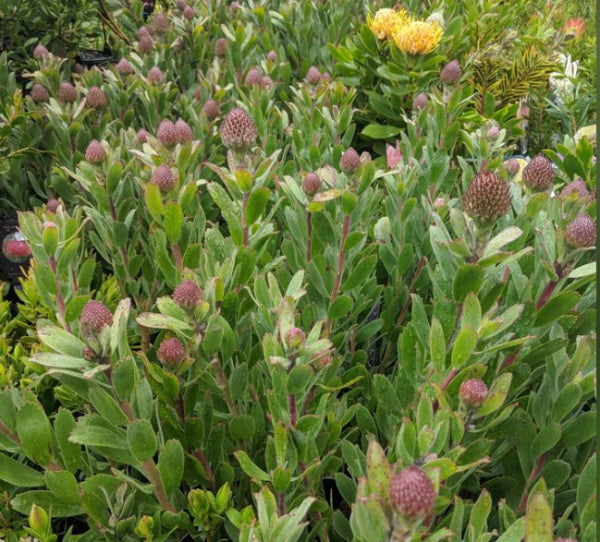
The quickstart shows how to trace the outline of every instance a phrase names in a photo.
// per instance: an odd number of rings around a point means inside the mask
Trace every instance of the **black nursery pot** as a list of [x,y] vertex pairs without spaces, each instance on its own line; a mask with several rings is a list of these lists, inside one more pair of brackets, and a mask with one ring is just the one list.
[[104,66],[115,61],[112,52],[108,47],[103,50],[82,50],[77,56],[77,62],[87,68],[90,68],[94,66]]
[[148,16],[154,11],[155,7],[155,0],[144,0],[143,3],[143,15],[144,21],[147,20]]
[[0,215],[0,279],[8,282],[15,286],[19,285],[19,278],[23,276],[23,270],[26,271],[29,266],[30,256],[25,249],[26,245],[25,240],[18,228],[19,226],[17,212]]

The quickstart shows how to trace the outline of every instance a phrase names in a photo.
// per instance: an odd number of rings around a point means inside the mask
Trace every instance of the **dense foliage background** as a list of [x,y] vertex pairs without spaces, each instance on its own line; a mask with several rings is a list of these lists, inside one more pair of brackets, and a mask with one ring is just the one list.
[[[241,542],[346,541],[551,542],[557,538],[596,541],[596,229],[595,3],[473,0],[374,2],[264,0],[159,2],[146,21],[142,1],[3,1],[0,5],[0,201],[2,244],[0,295],[0,538],[8,541],[232,540]],[[92,49],[114,59],[96,67],[83,52]]]

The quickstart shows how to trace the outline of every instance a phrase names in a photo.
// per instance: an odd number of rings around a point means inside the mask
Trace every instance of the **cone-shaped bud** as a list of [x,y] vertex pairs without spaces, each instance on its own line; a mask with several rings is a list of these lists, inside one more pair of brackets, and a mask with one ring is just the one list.
[[428,101],[428,96],[426,93],[422,92],[413,98],[413,109],[420,110],[421,110],[427,107]]
[[160,124],[157,131],[157,138],[163,145],[167,147],[174,146],[178,141],[178,136],[177,131],[173,122],[165,118]]
[[185,0],[177,0],[176,5],[179,10],[182,11],[187,7],[187,4]]
[[75,87],[71,83],[67,81],[63,81],[60,86],[58,94],[58,99],[63,102],[68,103],[74,103],[77,99],[77,92]]
[[585,182],[582,179],[578,178],[566,185],[562,190],[560,194],[562,198],[567,198],[576,193],[578,198],[588,199],[590,197],[590,193]]
[[142,54],[146,54],[151,52],[154,48],[154,43],[150,35],[145,35],[140,37],[138,43],[138,52]]
[[191,128],[184,120],[180,118],[175,124],[175,128],[177,133],[179,143],[184,143],[190,141],[192,141],[193,137],[193,133]]
[[35,59],[39,60],[47,56],[48,56],[49,53],[46,47],[40,43],[34,48],[33,53],[33,55]]
[[462,70],[460,65],[457,60],[453,60],[445,65],[442,69],[440,74],[440,78],[444,84],[448,85],[452,85],[458,83],[462,76]]
[[170,25],[168,19],[163,13],[159,12],[153,17],[153,25],[156,33],[160,34],[164,34],[168,32]]
[[50,198],[47,202],[46,207],[46,211],[50,213],[55,214],[57,211],[60,204],[59,200],[55,198]]
[[484,382],[480,379],[470,379],[463,381],[459,389],[459,397],[466,406],[475,408],[480,406],[487,397],[488,393],[488,389]]
[[157,354],[160,361],[166,364],[176,364],[181,362],[185,356],[185,349],[182,343],[176,338],[170,338],[162,341],[159,347]]
[[84,307],[80,316],[79,324],[83,331],[88,330],[94,333],[99,333],[103,327],[112,325],[113,317],[109,309],[102,303],[91,299]]
[[74,63],[73,67],[72,68],[72,73],[79,74],[80,74],[84,73],[85,69],[85,68],[82,64],[78,63]]
[[162,83],[164,79],[163,73],[162,72],[158,66],[154,66],[148,71],[147,78],[150,83],[156,85],[158,85]]
[[331,80],[331,76],[329,72],[324,72],[321,76],[321,82],[325,83],[329,83]]
[[255,123],[245,110],[239,108],[235,108],[227,114],[221,125],[220,132],[222,141],[225,146],[234,151],[243,152],[250,148],[255,141],[258,135]]
[[190,6],[186,6],[184,10],[183,11],[183,17],[188,20],[192,20],[195,16],[195,12],[193,8]]
[[220,38],[216,40],[215,44],[214,53],[216,57],[222,57],[226,56],[227,51],[228,47],[228,42],[226,38]]
[[37,83],[33,85],[30,94],[34,101],[39,102],[46,102],[49,98],[49,94],[47,89],[42,85]]
[[206,101],[203,107],[203,111],[207,117],[207,118],[212,119],[217,118],[220,114],[220,108],[218,104],[215,100],[211,98]]
[[101,109],[106,107],[107,103],[105,95],[103,91],[97,86],[92,86],[89,90],[86,99],[86,106],[90,108],[97,109]]
[[350,147],[343,154],[340,160],[340,169],[345,173],[351,173],[355,171],[359,168],[360,164],[360,157],[354,148]]
[[87,148],[85,153],[85,157],[86,161],[92,164],[98,164],[102,162],[106,159],[106,152],[100,142],[94,139],[89,144]]
[[138,39],[142,39],[141,38],[146,36],[150,36],[150,33],[147,27],[145,26],[141,26],[137,31],[137,35]]
[[122,58],[116,65],[115,68],[118,73],[122,75],[128,75],[134,73],[133,67],[130,63],[126,58]]
[[492,141],[493,141],[497,140],[500,135],[500,130],[498,126],[493,126],[488,130],[487,134],[487,138]]
[[578,542],[578,540],[573,538],[562,538],[562,537],[554,540],[554,542]]
[[175,289],[173,293],[173,299],[180,307],[187,309],[192,309],[200,303],[202,299],[202,291],[196,283],[192,281],[187,280],[180,283]]
[[320,190],[322,185],[322,181],[316,173],[310,172],[304,179],[302,183],[302,189],[307,195],[312,196],[316,194]]
[[574,219],[571,223],[569,223],[565,231],[565,236],[568,243],[574,247],[580,248],[585,247],[593,247],[596,243],[596,225],[593,219],[588,214],[581,214]]
[[136,135],[137,139],[140,143],[144,143],[148,141],[149,133],[144,129],[140,129],[137,133]]
[[316,66],[311,66],[308,71],[306,77],[306,81],[310,84],[315,85],[319,83],[321,78],[321,74],[319,70]]
[[472,181],[463,197],[463,207],[468,215],[483,222],[493,222],[508,212],[512,203],[512,198],[510,194],[509,185],[493,172],[483,171],[478,174]]
[[506,161],[504,165],[509,175],[513,176],[517,174],[519,172],[520,168],[519,162],[516,158],[512,158],[507,161]]
[[527,186],[533,190],[545,190],[553,184],[554,176],[554,172],[552,167],[552,163],[545,155],[539,154],[531,160],[523,170],[522,177]]
[[263,77],[259,69],[253,66],[247,73],[244,82],[245,86],[256,86],[254,85],[260,86],[262,82]]
[[152,173],[151,182],[157,186],[161,192],[167,192],[173,188],[175,184],[175,179],[173,174],[170,168],[166,165],[162,164],[155,169]]
[[404,469],[399,473],[392,476],[390,480],[390,488],[389,493],[390,503],[394,511],[406,519],[411,520],[422,519],[432,512],[435,504],[436,497],[436,493],[434,485],[425,473],[418,466],[411,466]]
[[267,56],[267,60],[271,62],[275,62],[277,59],[277,53],[273,50],[272,50],[268,52],[266,56]]
[[271,77],[267,76],[263,76],[262,79],[261,83],[261,87],[268,90],[269,89],[273,87],[274,83]]

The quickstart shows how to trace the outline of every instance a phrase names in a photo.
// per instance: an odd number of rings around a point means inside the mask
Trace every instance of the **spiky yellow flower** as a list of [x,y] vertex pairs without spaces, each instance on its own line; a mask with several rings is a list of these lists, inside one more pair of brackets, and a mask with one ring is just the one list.
[[413,55],[422,55],[430,53],[437,48],[442,38],[443,30],[437,21],[431,23],[422,21],[412,21],[405,25],[394,29],[392,36],[397,47],[404,52]]
[[367,20],[369,27],[378,39],[382,40],[392,37],[395,30],[407,24],[411,19],[405,9],[396,10],[388,8],[384,8],[377,11],[374,16],[369,15]]

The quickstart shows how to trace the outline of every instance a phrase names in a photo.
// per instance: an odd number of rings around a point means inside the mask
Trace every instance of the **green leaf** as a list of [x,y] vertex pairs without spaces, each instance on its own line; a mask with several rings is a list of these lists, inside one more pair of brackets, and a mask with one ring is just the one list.
[[353,302],[352,298],[348,295],[341,295],[336,298],[329,308],[328,313],[328,317],[331,319],[337,319],[343,316],[349,312],[352,308]]
[[582,393],[580,386],[575,382],[568,382],[562,389],[552,407],[552,419],[556,422],[560,422],[569,414],[573,412],[578,405],[581,399]]
[[156,452],[158,447],[155,432],[152,426],[147,419],[133,421],[127,428],[127,442],[132,455],[138,462],[142,463],[152,458]]
[[491,497],[488,491],[482,488],[481,494],[471,510],[469,521],[469,528],[472,529],[473,535],[473,540],[477,540],[481,534],[487,529],[487,519],[490,513],[492,504]]
[[458,269],[455,276],[453,284],[453,296],[456,301],[461,302],[463,301],[469,292],[478,293],[484,281],[484,270],[476,264],[463,264]]
[[250,415],[245,414],[240,416],[232,417],[229,421],[229,430],[231,437],[235,440],[243,440],[252,438],[255,432],[255,423],[254,418]]
[[579,415],[573,420],[566,423],[563,428],[563,433],[561,441],[561,445],[567,448],[579,445],[593,438],[594,438],[596,429],[596,411],[589,411]]
[[531,444],[531,456],[534,460],[551,449],[559,442],[562,433],[559,425],[555,423],[546,426],[536,435]]
[[181,236],[183,225],[183,212],[181,207],[178,203],[172,202],[166,205],[164,216],[164,221],[165,233],[168,241],[172,244],[178,243]]
[[86,344],[76,337],[58,326],[47,325],[39,328],[37,332],[39,338],[45,345],[62,354],[76,358],[81,358],[83,349],[86,347]]
[[75,477],[71,472],[65,471],[47,471],[45,475],[47,487],[55,496],[60,501],[67,504],[78,505],[80,501],[80,496],[79,485]]
[[234,455],[240,464],[243,471],[251,478],[256,479],[260,481],[266,482],[270,480],[270,476],[266,472],[256,465],[244,451],[239,450],[234,452]]
[[523,232],[519,227],[511,226],[503,230],[490,241],[485,249],[483,256],[484,258],[497,253],[501,248],[519,238]]
[[289,487],[291,480],[291,473],[289,469],[282,467],[277,467],[273,472],[272,476],[273,486],[275,490],[279,492],[286,491]]
[[463,327],[461,330],[454,343],[451,356],[452,367],[459,370],[470,358],[477,344],[477,333],[470,327]]
[[56,501],[56,497],[50,491],[42,490],[34,490],[19,494],[10,501],[11,506],[18,512],[25,515],[29,515],[31,508],[34,504],[47,510],[52,509],[52,518],[60,518],[77,516],[83,514],[83,510],[80,506],[76,506],[67,504],[62,504]]
[[296,365],[290,372],[288,376],[287,387],[288,393],[292,395],[300,395],[306,392],[314,376],[313,370],[308,365]]
[[571,271],[567,277],[570,279],[581,278],[596,274],[596,270],[597,266],[596,262],[590,262]]
[[476,294],[472,292],[469,292],[464,300],[461,318],[461,327],[470,327],[475,330],[479,328],[482,312],[480,303]]
[[525,521],[525,517],[521,517],[516,520],[495,542],[522,542],[525,535],[526,528]]
[[81,450],[80,446],[69,441],[69,437],[76,424],[74,417],[70,411],[62,407],[60,407],[54,421],[54,433],[56,437],[64,465],[72,472],[76,471],[80,464],[81,456]]
[[42,473],[29,467],[18,461],[0,452],[0,480],[17,487],[36,487],[44,485],[44,477]]
[[432,319],[431,323],[429,340],[430,354],[433,366],[436,371],[442,373],[445,371],[446,347],[444,332],[441,324],[438,318],[434,316]]
[[112,424],[116,426],[121,425],[127,425],[128,419],[113,397],[103,389],[97,387],[91,389],[89,393],[89,400],[100,415]]
[[253,224],[260,216],[264,214],[270,194],[270,189],[264,187],[254,189],[248,199],[246,209],[246,221],[247,225]]
[[537,492],[529,501],[526,514],[526,538],[527,542],[552,542],[553,538],[553,522],[552,511],[548,502],[543,493]]
[[571,310],[579,301],[581,296],[578,293],[570,291],[564,291],[550,299],[539,311],[533,326],[538,327],[543,326],[551,323],[557,320],[561,316]]
[[112,373],[112,382],[119,399],[131,402],[134,390],[137,384],[138,372],[135,362],[132,358],[129,358],[118,362],[114,367]]
[[151,183],[146,184],[145,198],[146,204],[150,213],[154,219],[158,221],[164,213],[164,209],[161,195],[160,190],[157,185]]
[[106,178],[106,189],[109,194],[113,194],[118,185],[121,180],[123,166],[121,162],[114,162],[110,167],[107,173]]
[[27,456],[33,461],[39,465],[47,465],[50,460],[51,454],[50,450],[52,439],[52,434],[49,421],[41,405],[36,402],[25,402],[16,414],[16,430],[20,440],[21,446]]
[[582,513],[584,508],[588,501],[596,492],[596,476],[597,466],[596,461],[597,457],[595,452],[590,458],[579,476],[577,487],[577,496],[576,500],[577,504],[577,508],[580,514]]
[[161,481],[168,495],[178,488],[183,477],[184,469],[184,450],[178,439],[170,439],[165,444],[159,455],[157,466]]
[[378,260],[377,256],[373,255],[362,259],[360,261],[354,268],[350,274],[344,282],[342,287],[343,291],[348,292],[357,287],[364,284],[375,268]]
[[374,124],[375,123],[367,125],[362,131],[361,134],[368,137],[375,139],[389,139],[398,135],[402,131],[400,127],[390,126],[388,125]]

